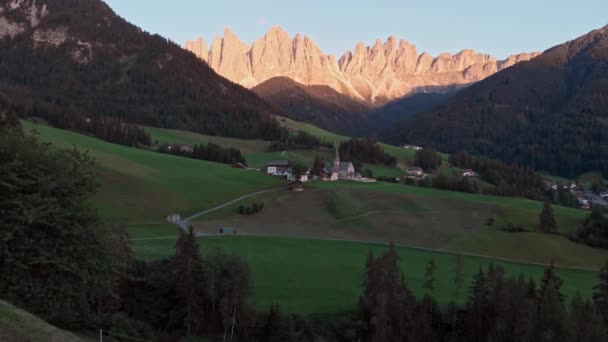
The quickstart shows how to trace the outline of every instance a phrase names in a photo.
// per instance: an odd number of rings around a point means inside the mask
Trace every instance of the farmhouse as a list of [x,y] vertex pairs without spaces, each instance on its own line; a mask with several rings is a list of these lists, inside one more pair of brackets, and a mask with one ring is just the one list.
[[465,169],[464,171],[463,169],[463,174],[461,174],[465,177],[475,177],[479,175],[474,171],[470,169]]
[[337,181],[339,178],[338,172],[334,172],[334,171],[327,168],[324,168],[321,173],[320,177],[322,181]]
[[162,152],[171,152],[169,153],[176,152],[189,153],[193,151],[193,150],[192,146],[184,144],[165,144],[161,146],[160,146],[159,150]]
[[310,177],[310,170],[307,170],[309,169],[303,171],[298,174],[291,168],[287,171],[287,179],[291,181],[298,181],[304,183],[309,181]]
[[285,160],[273,160],[266,163],[266,172],[268,175],[277,176],[287,176],[288,174],[289,169],[290,171],[289,161]]
[[407,172],[411,175],[416,176],[418,177],[423,175],[424,173],[423,169],[419,167],[409,167],[407,170]]
[[422,150],[422,147],[414,145],[404,145],[403,148],[408,149],[417,150],[415,151]]

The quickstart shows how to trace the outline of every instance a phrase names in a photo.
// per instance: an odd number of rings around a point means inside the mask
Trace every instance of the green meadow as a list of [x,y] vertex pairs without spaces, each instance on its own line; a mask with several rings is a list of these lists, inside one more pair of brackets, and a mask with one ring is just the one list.
[[[361,291],[361,282],[364,263],[369,250],[378,255],[387,249],[387,245],[353,242],[305,239],[281,237],[230,236],[199,238],[203,255],[218,248],[239,255],[249,262],[254,282],[253,304],[260,309],[267,309],[272,303],[279,303],[284,311],[311,314],[332,314],[344,312],[353,308]],[[544,268],[536,265],[496,260],[479,257],[464,257],[464,284],[457,297],[453,280],[456,263],[456,254],[429,251],[415,248],[397,247],[401,260],[401,265],[408,284],[417,295],[423,295],[423,276],[426,263],[433,258],[437,264],[436,281],[436,296],[443,305],[452,300],[462,302],[466,299],[473,274],[483,267],[493,264],[502,266],[508,275],[539,279]],[[142,237],[151,239],[134,241],[134,250],[139,257],[149,260],[171,256],[174,252],[175,239],[168,238],[154,239],[155,235],[165,237],[177,228],[157,227],[155,233],[139,230],[132,231],[135,238]],[[564,282],[563,293],[569,297],[579,293],[586,297],[591,296],[593,287],[597,284],[597,272],[569,269],[557,269]]]
[[[128,222],[136,255],[140,258],[149,260],[172,255],[177,228],[165,222],[163,217],[172,212],[187,214],[210,208],[246,193],[285,185],[283,181],[257,172],[237,169],[225,165],[183,158],[115,145],[82,135],[23,121],[26,132],[36,131],[42,140],[67,148],[75,147],[87,151],[99,161],[100,190],[92,202],[106,221]],[[408,203],[424,207],[435,201],[452,202],[496,206],[496,227],[457,236],[447,252],[443,252],[407,247],[398,247],[407,281],[418,296],[422,294],[422,277],[425,264],[432,257],[437,263],[437,297],[444,304],[454,299],[461,301],[465,298],[470,276],[481,267],[494,263],[502,265],[508,274],[539,278],[544,267],[533,263],[547,264],[550,254],[558,265],[576,266],[582,269],[560,268],[558,273],[565,280],[564,293],[570,297],[577,292],[589,297],[596,282],[596,270],[605,258],[605,253],[584,246],[572,244],[560,236],[547,236],[533,232],[517,234],[499,232],[498,223],[510,222],[524,225],[534,230],[541,203],[522,199],[461,193],[386,183],[365,184],[338,182],[334,183],[313,183],[312,187],[329,191],[346,190],[356,192],[348,198],[337,197],[332,216],[345,217],[365,211],[357,199],[378,192],[409,197]],[[270,236],[242,236],[200,238],[204,254],[218,247],[244,257],[252,267],[254,282],[253,304],[263,309],[278,301],[285,310],[306,313],[339,313],[352,308],[359,294],[363,263],[369,249],[380,254],[386,245],[362,242]],[[567,232],[574,228],[588,213],[574,209],[557,207],[555,211],[561,231]],[[484,255],[464,257],[467,281],[459,296],[455,298],[453,281],[455,260],[455,253]],[[288,151],[290,157],[310,161],[318,151]],[[169,134],[182,136],[183,132],[164,132],[166,141],[175,141]],[[251,155],[265,143],[257,141],[258,147],[249,146]],[[486,256],[527,261],[532,263],[507,261]],[[274,199],[270,196],[267,203],[272,207]],[[232,214],[225,211],[218,216]],[[328,158],[332,151],[325,151]]]
[[80,134],[23,121],[23,127],[28,132],[35,130],[42,140],[66,148],[76,147],[81,150],[86,151],[99,162],[100,190],[93,200],[101,215],[108,220],[132,223],[163,221],[166,216],[172,213],[191,214],[223,203],[240,195],[263,189],[278,187],[284,185],[283,180],[267,176],[257,172],[233,168],[227,165],[172,156],[145,150],[130,148],[105,142]]

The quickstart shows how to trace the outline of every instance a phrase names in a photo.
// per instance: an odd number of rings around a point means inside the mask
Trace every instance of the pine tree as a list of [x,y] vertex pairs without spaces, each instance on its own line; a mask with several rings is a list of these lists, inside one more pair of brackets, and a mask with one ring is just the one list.
[[203,323],[205,313],[204,308],[206,296],[206,287],[205,270],[199,246],[194,229],[191,225],[187,233],[180,231],[180,235],[176,244],[176,254],[173,261],[176,283],[176,290],[179,302],[175,304],[174,321],[181,320],[188,336],[199,326]]
[[554,266],[554,262],[555,261],[551,260],[550,264],[545,268],[538,291],[537,298],[540,303],[548,287],[551,286],[555,287],[556,292],[562,303],[565,298],[563,294],[561,294],[560,290],[562,286],[563,282],[561,278],[557,274]]
[[325,167],[325,164],[323,160],[319,155],[315,155],[312,169],[311,170],[311,174],[313,175],[320,176],[322,172],[322,171]]
[[558,285],[555,278],[549,278],[545,285],[545,291],[542,292],[542,297],[540,298],[538,323],[539,341],[548,342],[557,342],[566,340],[565,313],[558,289]]
[[558,232],[557,222],[556,222],[551,204],[547,201],[543,204],[543,208],[539,217],[539,228],[541,232],[549,234],[553,234]]
[[570,313],[568,321],[569,339],[570,342],[600,342],[608,340],[608,334],[601,315],[593,303],[589,301],[583,301],[579,293],[572,299]]
[[425,269],[424,278],[424,287],[429,294],[433,295],[435,290],[435,280],[436,264],[434,259],[430,259],[432,260],[429,260]]
[[482,269],[481,268],[474,278],[473,284],[470,290],[468,305],[468,312],[467,323],[466,323],[468,335],[471,341],[486,341],[489,332],[488,309],[488,288],[487,279]]
[[601,313],[607,326],[608,326],[608,260],[600,271],[599,278],[600,282],[595,288],[595,292],[593,296],[594,303],[597,308]]

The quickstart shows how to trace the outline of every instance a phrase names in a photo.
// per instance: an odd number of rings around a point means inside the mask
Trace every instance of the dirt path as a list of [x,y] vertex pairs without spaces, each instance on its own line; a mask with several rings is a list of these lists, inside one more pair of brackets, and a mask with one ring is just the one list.
[[[285,190],[290,187],[282,187],[280,188],[276,188],[254,192],[249,194],[244,195],[223,204],[210,209],[205,210],[190,216],[180,221],[175,222],[184,232],[188,232],[188,227],[190,222],[195,219],[210,213],[229,206],[242,200],[251,197],[266,193],[277,191]],[[203,236],[216,235],[213,233],[206,233],[197,231],[196,236]]]

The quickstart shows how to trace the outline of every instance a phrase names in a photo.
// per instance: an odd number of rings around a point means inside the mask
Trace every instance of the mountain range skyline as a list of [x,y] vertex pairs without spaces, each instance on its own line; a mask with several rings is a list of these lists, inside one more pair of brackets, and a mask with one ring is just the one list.
[[608,23],[602,13],[608,12],[608,2],[596,0],[584,0],[574,3],[563,0],[534,2],[519,0],[510,1],[508,5],[496,6],[477,0],[458,3],[440,0],[432,3],[388,0],[376,2],[371,6],[361,1],[352,1],[346,6],[340,2],[323,2],[315,0],[300,2],[287,1],[279,3],[265,0],[253,2],[238,1],[203,3],[191,0],[174,1],[169,5],[150,6],[146,1],[138,0],[127,1],[104,0],[114,9],[128,20],[148,31],[159,34],[181,44],[186,40],[201,36],[211,39],[222,34],[226,25],[239,33],[242,40],[249,44],[274,26],[279,25],[291,33],[302,32],[313,38],[325,52],[338,56],[361,40],[371,45],[377,37],[386,38],[392,34],[404,38],[433,55],[448,52],[455,53],[464,47],[490,54],[498,59],[506,59],[509,55],[525,51],[541,51],[577,37]]
[[244,43],[232,29],[226,27],[223,37],[216,37],[209,44],[204,37],[186,41],[183,48],[193,52],[219,74],[234,82],[250,89],[274,77],[287,77],[306,86],[327,86],[340,93],[369,104],[381,104],[410,94],[432,92],[451,92],[481,80],[521,61],[525,61],[537,56],[540,52],[527,52],[511,55],[507,59],[499,60],[490,55],[465,48],[454,54],[446,52],[434,56],[424,51],[419,51],[416,45],[392,35],[385,40],[379,38],[371,45],[361,42],[337,56],[325,53],[312,37],[298,33],[292,36],[280,26],[275,26],[251,44]]

